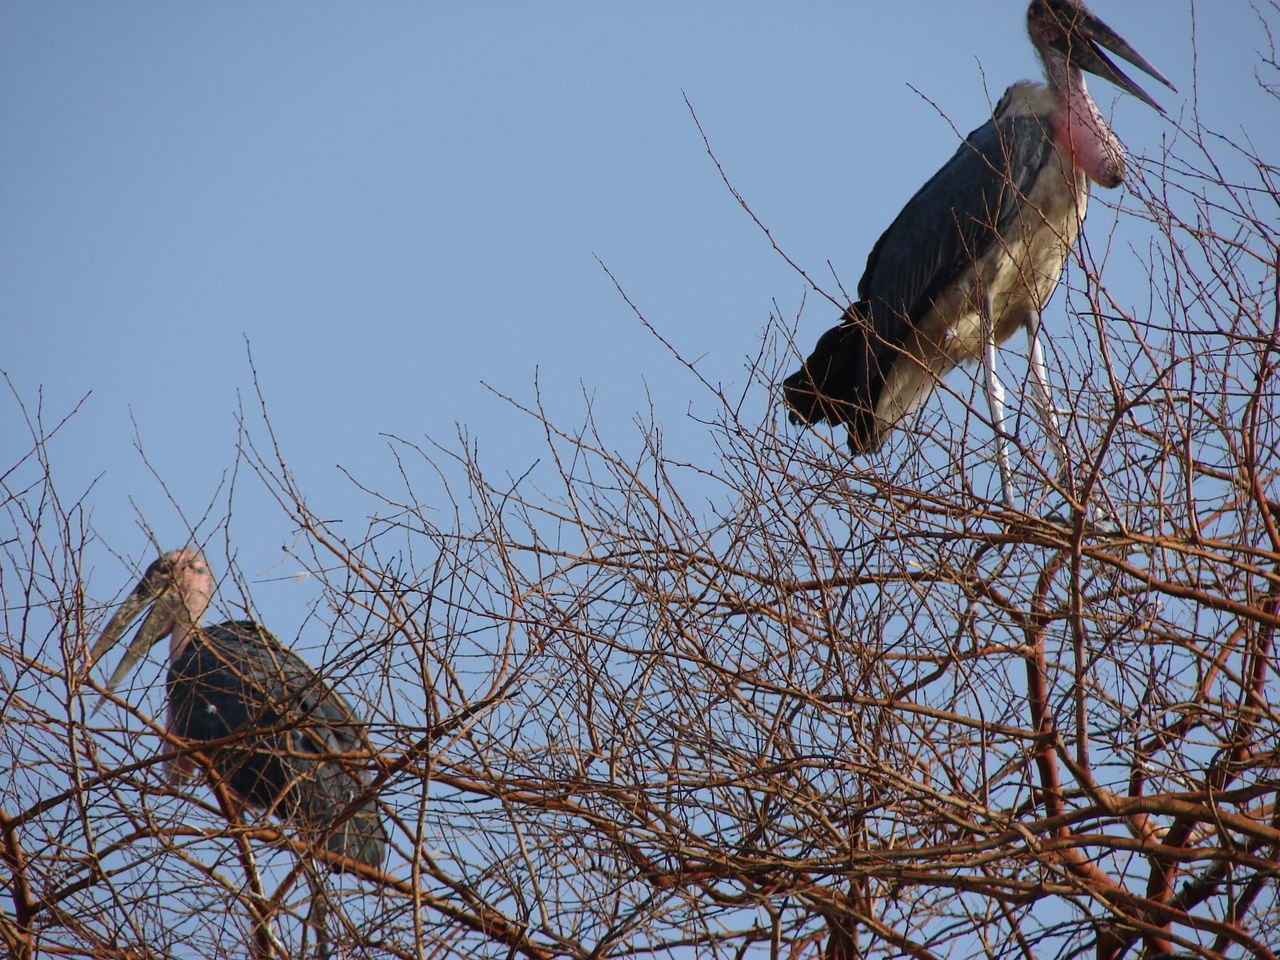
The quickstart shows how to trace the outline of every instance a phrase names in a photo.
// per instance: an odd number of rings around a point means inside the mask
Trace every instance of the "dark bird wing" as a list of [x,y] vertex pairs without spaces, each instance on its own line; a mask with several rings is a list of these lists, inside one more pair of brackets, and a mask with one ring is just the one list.
[[863,453],[877,446],[874,412],[887,373],[914,328],[935,300],[994,245],[1015,219],[1022,202],[1052,152],[1051,132],[1037,116],[995,118],[971,133],[955,154],[910,200],[873,247],[858,289],[859,302],[848,308],[840,324],[825,333],[803,367],[784,382],[784,399],[793,421],[847,423],[852,452]]
[[206,628],[171,664],[168,685],[172,732],[191,741],[232,740],[210,750],[213,767],[229,788],[244,801],[299,824],[331,852],[374,866],[382,865],[387,837],[384,826],[372,804],[367,803],[336,824],[350,805],[364,794],[369,779],[354,760],[344,761],[342,756],[366,749],[353,709],[307,663],[282,644],[265,627],[250,621],[232,621]]

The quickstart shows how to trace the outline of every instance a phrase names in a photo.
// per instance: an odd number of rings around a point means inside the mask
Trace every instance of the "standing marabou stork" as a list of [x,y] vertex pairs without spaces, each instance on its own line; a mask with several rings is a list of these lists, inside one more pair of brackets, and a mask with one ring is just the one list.
[[1003,390],[995,374],[995,346],[1023,327],[1028,335],[1033,396],[1062,468],[1065,462],[1038,337],[1041,311],[1053,293],[1084,216],[1090,180],[1110,189],[1120,185],[1126,172],[1123,149],[1087,92],[1083,70],[1105,78],[1162,113],[1161,108],[1100,50],[1103,46],[1172,89],[1172,84],[1078,0],[1032,0],[1027,13],[1028,32],[1045,68],[1047,85],[1022,80],[1005,91],[991,120],[970,134],[952,158],[911,199],[874,246],[858,288],[858,302],[847,308],[841,323],[824,334],[803,367],[784,381],[784,398],[793,422],[847,424],[852,453],[874,452],[892,428],[925,401],[942,375],[959,363],[977,359],[983,363],[1004,501],[1012,503],[1004,425]]
[[[143,655],[164,636],[170,636],[167,731],[175,738],[197,747],[205,743],[210,773],[242,804],[270,812],[300,830],[309,846],[373,867],[382,866],[388,834],[368,795],[368,776],[343,755],[368,752],[351,706],[317,673],[262,626],[252,621],[232,621],[210,626],[200,626],[211,599],[215,581],[201,552],[184,549],[167,552],[154,562],[111,619],[91,651],[91,665],[118,641],[146,606],[151,609],[107,684],[113,691]],[[322,956],[328,952],[321,904],[318,897],[312,911]],[[341,861],[329,861],[332,869],[342,871]],[[189,770],[190,761],[176,765]]]

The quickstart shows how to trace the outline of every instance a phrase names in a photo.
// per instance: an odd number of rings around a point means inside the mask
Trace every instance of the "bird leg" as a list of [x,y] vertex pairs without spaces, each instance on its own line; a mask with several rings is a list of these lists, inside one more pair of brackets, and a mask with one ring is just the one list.
[[189,747],[188,742],[176,733],[172,707],[171,705],[167,713],[164,738],[166,745],[178,748],[178,755],[172,760],[164,764],[164,777],[166,785],[176,791],[179,786],[193,775],[197,768],[197,759],[185,750]]
[[996,373],[996,350],[993,312],[990,294],[983,290],[980,300],[980,308],[982,339],[982,363],[984,371],[985,390],[992,425],[995,435],[997,467],[1000,475],[1002,498],[1006,507],[1013,508],[1012,486],[1005,419],[1004,390]]
[[243,825],[240,816],[240,806],[232,796],[228,787],[219,780],[210,780],[210,786],[217,800],[220,810],[232,831],[232,838],[244,873],[245,891],[242,895],[251,922],[250,957],[254,960],[275,960],[289,955],[274,928],[274,909],[271,901],[266,896],[259,869],[252,848],[243,832],[234,828]]
[[316,864],[312,862],[307,872],[308,883],[311,895],[311,902],[306,922],[312,927],[315,935],[316,956],[317,960],[329,960],[330,950],[327,916],[327,903],[322,881],[319,877]]
[[1041,417],[1041,424],[1057,462],[1059,481],[1065,481],[1067,474],[1067,457],[1056,410],[1053,405],[1052,398],[1042,346],[1039,335],[1040,319],[1038,315],[1034,315],[1026,327],[1029,350],[1029,370],[1031,382],[1033,403]]
[[[1065,489],[1069,480],[1067,452],[1056,410],[1053,403],[1042,346],[1039,336],[1040,318],[1036,315],[1027,323],[1027,334],[1029,349],[1029,370],[1032,389],[1033,403],[1040,415],[1041,424],[1057,462],[1057,478]],[[1119,531],[1115,525],[1096,502],[1090,501],[1085,510],[1086,519],[1101,529]]]

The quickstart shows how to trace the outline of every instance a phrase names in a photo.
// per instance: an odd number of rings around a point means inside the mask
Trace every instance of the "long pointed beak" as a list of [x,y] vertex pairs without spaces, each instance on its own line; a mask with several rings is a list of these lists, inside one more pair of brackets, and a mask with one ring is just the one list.
[[[90,652],[90,666],[94,665],[107,651],[113,647],[146,607],[156,602],[164,592],[164,585],[156,582],[149,572],[115,612]],[[156,604],[142,624],[105,686],[108,691],[114,691],[142,657],[173,629],[172,615],[163,604]],[[94,714],[101,707],[103,700],[94,707]]]
[[1103,21],[1082,6],[1075,20],[1065,31],[1071,61],[1079,68],[1107,80],[1141,100],[1163,115],[1163,110],[1156,101],[1120,69],[1100,48],[1105,48],[1176,92],[1172,83]]

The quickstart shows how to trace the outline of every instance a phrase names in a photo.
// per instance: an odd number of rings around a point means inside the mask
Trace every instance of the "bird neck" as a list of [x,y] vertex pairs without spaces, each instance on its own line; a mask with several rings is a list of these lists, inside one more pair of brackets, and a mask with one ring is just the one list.
[[1044,57],[1049,84],[1059,99],[1059,107],[1054,112],[1051,119],[1055,142],[1090,179],[1103,187],[1114,188],[1123,182],[1126,170],[1123,148],[1088,93],[1083,73],[1066,62],[1065,58],[1056,55]]
[[170,654],[171,662],[185,650],[200,634],[200,625],[211,603],[214,587],[214,581],[201,554],[181,551],[171,555],[174,559],[174,570],[173,581],[164,598],[172,625],[170,640]]
[[200,626],[211,599],[206,585],[198,583],[189,586],[171,600],[169,612],[172,624],[170,635],[170,660],[181,654],[200,635]]
[[190,644],[198,635],[200,629],[196,625],[182,622],[182,620],[176,620],[170,637],[170,663],[187,650]]

